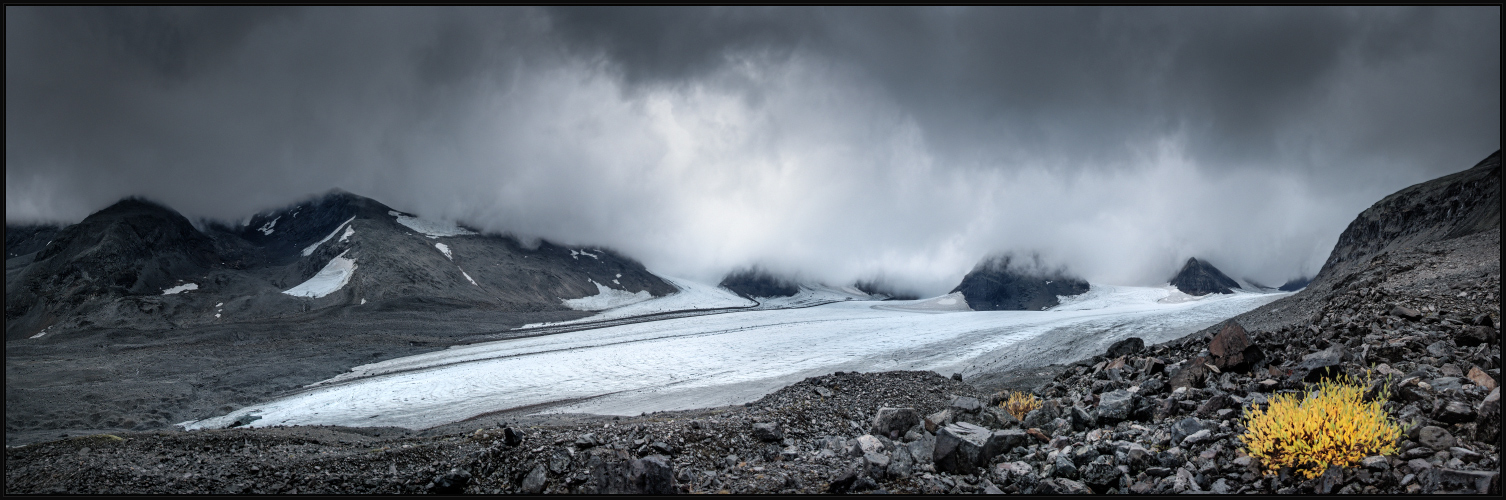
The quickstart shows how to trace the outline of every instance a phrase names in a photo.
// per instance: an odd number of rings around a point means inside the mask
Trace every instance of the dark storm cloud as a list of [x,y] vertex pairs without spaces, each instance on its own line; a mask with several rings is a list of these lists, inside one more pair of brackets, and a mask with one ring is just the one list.
[[147,195],[194,216],[235,218],[338,187],[436,218],[458,218],[489,229],[623,249],[658,270],[714,281],[721,271],[752,264],[834,282],[881,275],[929,293],[944,292],[985,253],[1031,251],[1096,281],[1151,284],[1165,278],[1188,256],[1207,258],[1232,275],[1272,283],[1315,270],[1356,212],[1401,187],[1467,167],[1500,146],[1500,8],[866,7],[272,8],[6,7],[7,220],[76,220],[126,195]]

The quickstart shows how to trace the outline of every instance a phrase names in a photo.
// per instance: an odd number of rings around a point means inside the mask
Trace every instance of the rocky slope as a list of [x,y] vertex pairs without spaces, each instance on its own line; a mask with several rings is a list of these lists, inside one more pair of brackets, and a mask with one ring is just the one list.
[[972,309],[979,311],[1004,310],[1027,310],[1038,311],[1060,304],[1058,296],[1072,296],[1087,292],[1090,287],[1085,280],[1068,275],[1063,269],[1045,269],[1036,258],[1030,262],[1008,254],[983,259],[951,292],[961,292]]
[[1210,263],[1193,258],[1189,258],[1180,271],[1169,280],[1169,284],[1186,294],[1197,296],[1206,295],[1211,293],[1226,294],[1233,293],[1234,289],[1240,288],[1240,284],[1220,271]]
[[[245,224],[206,223],[203,232],[168,207],[141,200],[127,199],[57,232],[44,249],[7,259],[6,334],[8,340],[89,328],[171,329],[188,326],[282,318],[328,308],[408,309],[434,311],[457,308],[482,308],[515,312],[566,311],[592,306],[567,304],[563,300],[597,296],[664,296],[677,289],[647,271],[641,264],[607,249],[559,246],[545,241],[530,249],[511,236],[480,234],[455,225],[423,220],[354,194],[335,192],[279,210],[253,216]],[[36,247],[45,230],[18,232],[7,247],[18,252]]]

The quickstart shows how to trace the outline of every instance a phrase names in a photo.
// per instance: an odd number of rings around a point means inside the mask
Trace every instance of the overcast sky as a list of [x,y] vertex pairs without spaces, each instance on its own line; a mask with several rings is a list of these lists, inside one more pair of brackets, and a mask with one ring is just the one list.
[[1318,270],[1340,233],[1359,211],[1400,188],[1469,167],[1500,147],[1500,8],[1492,6],[1439,8],[908,8],[516,8],[6,7],[6,221],[75,221],[128,195],[146,195],[193,217],[235,220],[339,187],[427,217],[554,241],[616,248],[663,274],[714,281],[731,268],[752,264],[835,283],[878,276],[925,294],[946,293],[984,254],[1031,251],[1096,283],[1161,285],[1189,256],[1205,257],[1230,275],[1274,284]]

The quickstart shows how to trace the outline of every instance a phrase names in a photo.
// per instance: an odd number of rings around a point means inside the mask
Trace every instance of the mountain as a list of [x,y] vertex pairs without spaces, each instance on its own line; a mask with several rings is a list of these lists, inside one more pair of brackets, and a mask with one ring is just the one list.
[[1230,278],[1208,262],[1199,260],[1195,258],[1189,258],[1180,271],[1169,280],[1170,284],[1184,293],[1197,296],[1206,295],[1211,293],[1228,294],[1241,287],[1238,282]]
[[796,295],[800,290],[799,285],[792,280],[774,275],[758,267],[733,271],[724,277],[718,285],[731,291],[742,297],[752,299],[756,297],[770,298],[775,297],[790,297]]
[[48,224],[20,224],[16,225],[7,225],[5,229],[5,249],[7,261],[13,257],[21,256],[37,252],[47,245],[63,228],[63,226]]
[[[286,317],[331,307],[432,311],[465,306],[516,312],[593,310],[674,293],[678,289],[644,269],[640,263],[607,249],[564,246],[545,241],[530,249],[512,236],[479,233],[457,225],[423,219],[357,195],[336,191],[286,208],[255,215],[242,224],[206,223],[202,232],[180,214],[160,204],[138,199],[126,199],[60,231],[41,252],[7,258],[6,303],[6,338],[37,335],[57,322],[66,328],[97,326],[124,328],[168,329],[187,325]],[[24,238],[18,231],[16,249],[33,248],[42,230]]]
[[1289,280],[1278,288],[1281,291],[1286,291],[1291,292],[1300,290],[1306,287],[1311,281],[1310,277],[1303,276]]
[[884,300],[916,300],[920,298],[917,294],[899,291],[887,283],[881,280],[859,280],[852,285],[855,289],[872,296],[879,296],[888,297]]
[[1071,296],[1088,292],[1089,286],[1085,280],[1067,275],[1063,269],[1048,270],[1041,265],[1038,258],[1029,263],[1021,262],[1012,255],[1006,254],[1000,256],[985,258],[970,271],[952,292],[961,292],[969,306],[975,311],[996,310],[1042,310],[1060,304],[1058,296]]

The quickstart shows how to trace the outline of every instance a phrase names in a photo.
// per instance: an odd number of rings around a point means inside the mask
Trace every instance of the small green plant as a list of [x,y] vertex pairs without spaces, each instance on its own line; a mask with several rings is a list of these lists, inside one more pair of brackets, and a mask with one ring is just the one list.
[[1011,391],[998,406],[1003,409],[1018,420],[1023,420],[1025,415],[1041,406],[1041,400],[1034,395],[1028,393]]
[[1268,407],[1249,411],[1243,420],[1246,431],[1240,438],[1251,456],[1258,458],[1269,475],[1284,467],[1291,467],[1301,476],[1310,479],[1318,477],[1331,466],[1350,467],[1366,456],[1394,453],[1402,427],[1386,414],[1381,405],[1390,397],[1386,388],[1370,402],[1365,401],[1366,384],[1345,375],[1309,387],[1307,397],[1301,398],[1302,394],[1279,394],[1271,399]]

